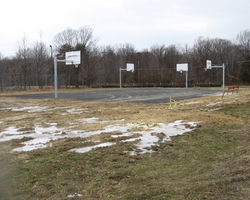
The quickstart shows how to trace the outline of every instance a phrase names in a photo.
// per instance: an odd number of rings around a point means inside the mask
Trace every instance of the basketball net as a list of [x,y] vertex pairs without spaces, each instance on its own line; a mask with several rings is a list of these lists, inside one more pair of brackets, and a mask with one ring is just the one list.
[[184,70],[180,70],[180,73],[184,72],[182,71]]
[[78,64],[74,64],[77,69],[79,65]]

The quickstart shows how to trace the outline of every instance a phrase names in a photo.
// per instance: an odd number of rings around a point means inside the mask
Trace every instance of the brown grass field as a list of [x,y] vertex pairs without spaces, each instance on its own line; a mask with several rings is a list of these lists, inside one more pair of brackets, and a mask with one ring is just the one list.
[[[223,96],[213,96],[177,101],[175,106],[169,102],[158,104],[112,103],[72,101],[68,100],[24,100],[5,96],[19,92],[0,92],[0,199],[105,199],[125,199],[129,200],[146,199],[250,199],[250,87],[240,87],[238,93],[230,94]],[[134,139],[148,131],[159,123],[168,124],[178,120],[185,122],[196,122],[197,126],[190,131],[178,136],[174,136],[169,140],[147,147],[148,152],[143,154],[135,148],[138,141]],[[61,138],[48,141],[46,147],[28,151],[13,151],[13,149],[22,147],[31,140],[31,134],[40,128],[46,131],[42,133],[52,136],[59,134]],[[118,137],[111,136],[121,134],[120,130],[106,131],[105,127],[115,125],[119,127],[123,127],[128,124],[132,124],[127,130],[135,134]],[[102,143],[111,143],[115,145],[96,148],[84,153],[79,153],[68,151],[75,148],[83,148]],[[75,133],[81,129],[82,135],[102,130],[99,134],[91,134],[87,137],[61,137]],[[161,140],[166,136],[162,133],[151,133]],[[21,132],[26,133],[25,137],[18,138]],[[13,136],[13,139],[4,141],[4,138]],[[31,91],[35,93],[48,92],[49,91]],[[133,142],[121,142],[126,139]],[[56,127],[56,132],[49,131]],[[84,119],[91,120],[83,123]],[[14,128],[18,132],[11,132]],[[135,155],[130,153],[135,150]],[[31,109],[43,109],[35,111]],[[189,128],[187,123],[185,128]]]

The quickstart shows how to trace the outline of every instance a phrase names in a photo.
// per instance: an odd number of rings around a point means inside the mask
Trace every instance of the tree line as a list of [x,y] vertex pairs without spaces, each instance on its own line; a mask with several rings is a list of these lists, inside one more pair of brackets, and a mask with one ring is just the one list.
[[54,38],[53,45],[46,44],[41,40],[31,45],[28,44],[26,36],[22,38],[15,56],[11,58],[5,57],[0,53],[0,77],[1,91],[7,88],[22,89],[26,89],[33,86],[38,86],[41,88],[48,85],[53,85],[53,57],[64,58],[65,52],[74,51],[81,51],[81,64],[77,68],[73,66],[67,66],[63,63],[58,63],[58,79],[59,86],[69,86],[78,87],[85,86],[94,87],[115,86],[119,85],[119,68],[126,68],[126,63],[134,63],[135,69],[134,73],[124,71],[122,74],[122,81],[124,85],[137,85],[139,86],[148,84],[169,86],[179,84],[184,84],[186,75],[176,72],[176,63],[188,63],[188,75],[189,85],[215,84],[221,84],[222,70],[218,69],[204,70],[206,64],[206,60],[212,60],[213,64],[220,65],[225,64],[226,68],[226,84],[245,83],[250,83],[250,31],[246,30],[239,33],[234,42],[226,39],[197,37],[192,46],[184,45],[184,46],[172,44],[168,46],[162,45],[153,45],[150,49],[146,49],[139,51],[131,44],[126,44],[114,46],[98,46],[98,39],[94,37],[94,32],[92,28],[87,25],[76,30],[69,28],[57,34]]

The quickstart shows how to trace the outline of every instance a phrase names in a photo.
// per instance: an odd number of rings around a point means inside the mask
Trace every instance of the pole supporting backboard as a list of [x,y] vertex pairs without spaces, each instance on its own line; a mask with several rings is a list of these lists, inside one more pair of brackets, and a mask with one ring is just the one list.
[[206,67],[207,69],[218,68],[222,68],[223,70],[222,78],[222,82],[223,92],[225,88],[225,66],[224,62],[222,66],[215,66],[217,65],[212,66],[212,64],[211,60],[206,60]]
[[186,88],[188,88],[188,63],[180,63],[182,64],[177,64],[176,66],[176,70],[182,73],[184,70],[186,73]]
[[120,68],[119,72],[121,73],[119,73],[120,79],[120,90],[122,87],[122,77],[121,79],[122,74],[122,70],[127,70],[125,69]]
[[126,71],[125,70],[130,72],[134,72],[134,64],[132,63],[127,63],[126,66],[126,68],[122,69],[123,68],[119,68],[119,72],[120,86],[120,90],[122,87],[122,71]]
[[67,65],[72,65],[72,64],[76,66],[74,67],[78,67],[79,64],[81,64],[81,52],[79,51],[72,51],[70,52],[66,52],[65,59],[63,60],[58,60],[56,56],[54,58],[54,85],[55,95],[55,99],[59,98],[58,97],[58,91],[57,68],[57,63],[59,62],[63,62]]
[[58,97],[57,88],[58,90],[57,86],[58,88],[57,79],[57,58],[55,55],[54,60],[54,85],[55,95],[55,99],[59,98]]

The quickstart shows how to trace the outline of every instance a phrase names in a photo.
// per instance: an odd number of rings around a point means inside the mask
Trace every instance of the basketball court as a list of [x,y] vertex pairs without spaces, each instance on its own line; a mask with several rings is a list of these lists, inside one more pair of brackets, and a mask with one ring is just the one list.
[[[122,88],[122,71],[134,72],[134,63],[127,63],[125,68],[119,68],[120,89],[100,90],[101,89],[89,90],[84,90],[80,92],[60,93],[58,95],[57,82],[57,63],[62,62],[68,65],[75,65],[76,68],[81,62],[81,51],[73,51],[71,52],[66,52],[65,59],[59,60],[55,55],[54,60],[54,81],[55,79],[54,93],[40,94],[36,94],[14,95],[12,96],[24,99],[61,99],[76,100],[87,101],[110,102],[123,102],[140,103],[153,104],[169,102],[170,99],[175,100],[179,100],[209,96],[222,95],[223,90],[188,88],[188,63],[184,63],[176,64],[176,71],[181,73],[185,71],[186,77],[186,88],[126,88]],[[206,66],[207,69],[211,69],[212,67],[211,61],[207,61]],[[224,74],[223,76],[223,89],[224,87]],[[222,67],[220,66],[212,66],[215,67]]]
[[[170,102],[169,101],[170,98],[177,100],[196,98],[205,96],[209,96],[222,95],[222,90],[201,89],[197,89],[189,88],[188,89],[182,88],[125,88],[120,89],[114,89],[102,90],[98,89],[90,90],[84,90],[80,92],[64,92],[58,93],[58,99],[76,100],[85,101],[111,102],[124,102],[137,103],[154,104]],[[32,94],[12,95],[12,96],[23,99],[53,99],[55,98],[53,93],[45,93],[41,94]]]

